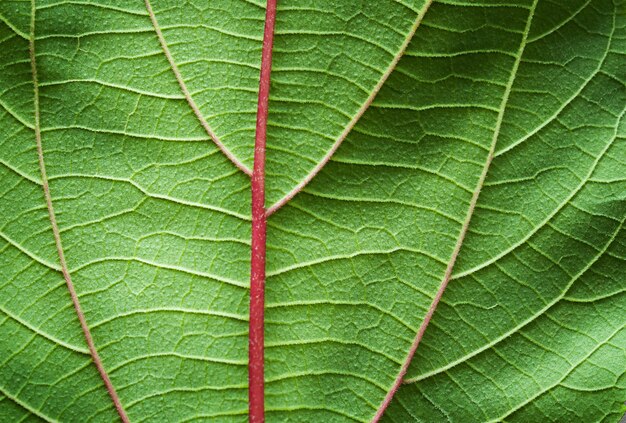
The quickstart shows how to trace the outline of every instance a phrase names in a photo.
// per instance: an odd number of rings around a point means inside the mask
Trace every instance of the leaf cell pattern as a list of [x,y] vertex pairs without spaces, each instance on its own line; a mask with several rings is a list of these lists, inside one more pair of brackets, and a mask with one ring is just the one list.
[[[556,421],[617,421],[626,393],[626,178],[625,82],[626,4],[621,0],[333,1],[288,0],[278,4],[268,128],[266,204],[273,212],[268,221],[266,316],[266,414],[268,421],[370,421],[386,407],[382,421]],[[255,0],[176,1],[172,0],[14,0],[0,4],[0,421],[114,421],[120,418],[92,358],[68,291],[65,272],[70,275],[95,348],[130,421],[247,421],[247,355],[250,236],[250,179],[244,170],[251,169],[265,4]],[[46,189],[56,218],[51,224]],[[59,258],[57,234],[65,260]],[[437,307],[429,324],[424,318]]]

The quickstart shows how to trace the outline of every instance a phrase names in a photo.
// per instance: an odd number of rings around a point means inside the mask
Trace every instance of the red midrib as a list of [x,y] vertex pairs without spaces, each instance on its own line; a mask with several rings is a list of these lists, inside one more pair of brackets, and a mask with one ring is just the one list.
[[251,181],[252,201],[251,277],[250,282],[249,358],[249,422],[254,423],[264,423],[264,302],[265,280],[266,246],[266,224],[267,220],[265,206],[265,162],[266,140],[268,110],[274,28],[276,15],[276,0],[267,0],[265,25],[263,42],[258,101],[255,143],[253,172]]

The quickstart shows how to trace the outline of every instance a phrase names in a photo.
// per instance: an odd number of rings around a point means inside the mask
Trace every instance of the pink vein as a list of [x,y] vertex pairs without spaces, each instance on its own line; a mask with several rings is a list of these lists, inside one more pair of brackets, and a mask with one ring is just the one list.
[[265,167],[267,120],[268,116],[274,31],[276,18],[277,0],[267,0],[258,97],[253,176],[251,180],[252,210],[251,268],[250,287],[249,353],[249,422],[254,423],[263,423],[265,419],[264,348],[264,313],[266,268],[266,243],[267,221],[265,206]]
[[79,301],[65,258],[58,226],[55,215],[50,192],[44,159],[40,126],[39,94],[35,47],[35,1],[32,0],[29,47],[31,66],[34,88],[34,114],[35,124],[34,128],[37,147],[38,159],[42,180],[43,190],[53,234],[62,272],[76,313],[93,361],[100,375],[121,419],[125,423],[130,422],[117,394],[99,356]]
[[534,1],[530,14],[511,74],[501,102],[488,156],[472,196],[466,216],[440,286],[428,310],[412,344],[408,354],[392,386],[377,411],[372,421],[374,423],[378,422],[391,402],[395,394],[402,383],[411,362],[441,299],[450,280],[453,269],[467,233],[478,199],[489,169],[494,157],[495,149],[500,132],[506,107],[525,46],[537,0]]
[[193,99],[171,54],[157,20],[149,0],[145,0],[145,5],[163,51],[169,63],[186,100],[204,129],[211,138],[215,144],[230,161],[238,168],[248,176],[252,176],[252,171],[244,164],[224,145],[211,128]]
[[370,95],[337,139],[330,149],[322,159],[305,178],[288,193],[274,204],[267,209],[266,214],[269,216],[285,205],[294,197],[322,170],[363,115],[370,106],[378,93],[396,67],[402,57],[421,22],[425,14],[433,0],[427,0],[417,17],[409,33],[401,46],[399,51],[383,74]]

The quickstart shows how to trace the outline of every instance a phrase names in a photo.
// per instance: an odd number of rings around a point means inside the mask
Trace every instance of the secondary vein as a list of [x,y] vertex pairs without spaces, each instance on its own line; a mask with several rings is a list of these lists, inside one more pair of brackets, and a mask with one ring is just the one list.
[[398,52],[372,91],[370,95],[334,143],[330,149],[322,159],[301,182],[297,185],[288,193],[274,204],[268,208],[266,213],[268,217],[286,204],[302,190],[327,164],[359,120],[373,102],[376,96],[391,74],[404,54],[408,46],[433,0],[427,0],[417,17],[409,33],[400,48]]
[[104,368],[102,361],[95,346],[90,330],[80,304],[79,299],[70,275],[65,257],[51,196],[45,165],[42,143],[40,119],[39,90],[35,48],[35,15],[36,11],[35,0],[31,0],[31,15],[29,41],[29,50],[33,82],[34,98],[34,118],[35,122],[34,129],[37,147],[38,161],[41,174],[42,186],[49,217],[61,268],[71,299],[87,344],[91,357],[100,375],[121,419],[125,423],[130,422],[108,374]]
[[372,421],[374,423],[380,420],[401,384],[426,330],[433,316],[447,286],[451,278],[453,269],[467,233],[480,193],[486,179],[488,171],[493,160],[496,146],[510,94],[512,89],[526,44],[531,23],[538,0],[534,0],[526,25],[514,65],[501,102],[488,155],[484,166],[472,196],[466,216],[440,286],[427,312],[398,375],[376,413]]
[[222,142],[211,128],[197,105],[193,99],[187,87],[168,47],[149,0],[145,0],[145,5],[163,51],[169,63],[186,100],[203,128],[211,138],[215,144],[230,161],[246,175],[251,176],[253,172],[239,160]]

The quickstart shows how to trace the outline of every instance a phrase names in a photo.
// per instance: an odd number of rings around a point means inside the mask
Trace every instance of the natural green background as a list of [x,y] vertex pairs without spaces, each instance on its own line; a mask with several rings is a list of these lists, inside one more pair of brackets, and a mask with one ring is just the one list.
[[[428,4],[423,0],[279,0],[272,76],[267,159],[267,206],[288,193],[314,168],[353,121],[387,71],[392,71],[378,95],[328,164],[301,193],[269,219],[266,335],[267,421],[370,421],[395,379],[459,241],[463,224],[472,219],[450,282],[406,377],[384,418],[394,422],[617,422],[626,396],[626,69],[626,3],[622,0],[444,0]],[[42,142],[53,203],[69,268],[104,365],[132,421],[245,421],[247,417],[247,330],[250,227],[250,180],[216,149],[186,101],[160,45],[143,0],[0,0],[0,421],[116,421],[117,414],[92,363],[63,278],[44,199],[35,138],[35,107],[29,41],[35,40]],[[264,7],[254,0],[151,0],[158,24],[188,89],[210,127],[241,161],[251,168]],[[425,10],[425,15],[397,67],[391,65]],[[481,191],[475,211],[468,212],[472,194]]]

